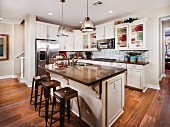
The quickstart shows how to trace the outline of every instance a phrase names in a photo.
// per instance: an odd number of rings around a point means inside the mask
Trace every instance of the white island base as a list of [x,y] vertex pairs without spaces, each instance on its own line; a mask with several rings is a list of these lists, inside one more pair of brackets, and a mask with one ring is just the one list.
[[[61,82],[62,87],[68,86],[68,85],[72,88],[78,91],[80,107],[81,117],[88,124],[93,127],[108,127],[112,125],[118,118],[123,112],[124,102],[124,87],[125,89],[124,82],[124,73],[112,77],[105,80],[102,80],[100,88],[100,83],[95,84],[91,86],[88,86],[72,80],[64,78],[56,73],[50,72],[52,78]],[[78,115],[77,101],[76,98],[71,101],[71,108],[72,112]]]

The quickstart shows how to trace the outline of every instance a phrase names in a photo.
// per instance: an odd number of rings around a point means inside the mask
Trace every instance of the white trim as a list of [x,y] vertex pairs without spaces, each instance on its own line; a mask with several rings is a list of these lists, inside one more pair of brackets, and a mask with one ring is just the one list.
[[160,82],[164,76],[165,77],[167,76],[165,74],[161,74],[160,78],[159,79]]
[[148,88],[157,89],[155,90],[160,90],[160,86],[159,85],[149,84],[148,83]]
[[11,78],[16,78],[16,75],[7,75],[3,76],[0,76],[0,79]]
[[32,87],[32,83],[28,82],[25,78],[24,81],[24,82],[28,87]]

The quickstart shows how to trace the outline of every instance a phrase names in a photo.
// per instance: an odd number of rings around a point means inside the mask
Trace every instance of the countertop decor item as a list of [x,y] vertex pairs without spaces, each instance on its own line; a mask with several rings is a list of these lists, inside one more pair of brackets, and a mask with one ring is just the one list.
[[87,59],[91,59],[91,56],[94,54],[90,51],[86,51],[85,54]]
[[92,21],[92,19],[91,21],[89,17],[88,16],[88,0],[87,1],[87,16],[82,24],[81,29],[82,32],[90,32],[96,30],[96,29]]
[[136,63],[137,56],[141,55],[141,53],[139,52],[128,52],[125,54],[128,54],[130,58],[130,63]]
[[9,41],[8,43],[9,39],[8,41],[9,36],[6,34],[0,34],[0,60],[7,60],[8,58],[8,45]]

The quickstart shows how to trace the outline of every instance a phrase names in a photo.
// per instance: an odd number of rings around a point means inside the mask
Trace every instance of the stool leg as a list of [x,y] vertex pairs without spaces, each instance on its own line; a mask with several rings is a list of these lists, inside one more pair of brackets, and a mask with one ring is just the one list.
[[34,77],[32,83],[31,95],[30,100],[30,105],[32,101],[33,92],[34,86]]
[[42,101],[43,89],[43,87],[41,87],[41,93],[40,98],[39,111],[39,115],[40,117],[40,112]]
[[48,88],[46,88],[44,92],[45,98],[45,119],[46,127],[47,127],[48,117],[49,103],[50,89]]
[[78,94],[77,97],[77,101],[78,105],[79,115],[80,119],[81,119],[80,106],[79,105]]
[[[56,100],[53,94],[53,101],[55,106],[56,106]],[[56,91],[56,87],[53,88],[53,93]]]
[[[50,123],[50,127],[52,126],[52,121],[53,117],[54,107],[55,103],[53,99],[52,107],[51,118]],[[56,97],[52,98],[55,99],[55,98]]]
[[37,100],[38,96],[37,98],[38,92],[38,81],[36,81],[35,84],[35,98],[34,96],[35,100],[35,105],[34,103],[35,107],[35,111],[36,111],[37,105]]
[[65,109],[65,99],[61,99],[60,102],[60,127],[64,127],[64,123]]
[[70,100],[67,100],[67,112],[68,124],[70,121]]

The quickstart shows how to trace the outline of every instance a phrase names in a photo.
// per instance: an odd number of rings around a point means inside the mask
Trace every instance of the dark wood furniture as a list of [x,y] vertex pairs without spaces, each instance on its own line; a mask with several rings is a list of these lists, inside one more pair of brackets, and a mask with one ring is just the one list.
[[[32,82],[32,87],[31,92],[30,103],[30,105],[32,101],[33,103],[33,98],[34,98],[35,112],[37,108],[37,104],[40,102],[37,102],[38,96],[40,96],[40,94],[38,94],[38,87],[41,86],[43,81],[49,80],[49,77],[47,75],[43,75],[41,76],[34,76]],[[33,95],[34,93],[34,97]]]
[[[55,80],[49,80],[51,81],[46,81],[42,83],[41,93],[40,100],[39,111],[39,115],[40,117],[40,113],[42,106],[42,99],[43,91],[44,89],[45,104],[45,125],[47,126],[48,119],[49,115],[48,116],[49,106],[49,98],[51,97],[50,94],[50,89],[54,89],[52,90],[55,91],[57,86],[61,86],[60,82],[59,82]],[[53,101],[56,105],[56,100],[57,99],[53,98]]]
[[74,99],[72,98],[77,97],[78,108],[79,112],[79,117],[81,120],[80,108],[79,106],[78,93],[77,91],[70,88],[71,87],[66,87],[55,91],[54,93],[54,97],[60,102],[60,119],[59,119],[52,121],[53,119],[54,111],[55,101],[53,101],[52,110],[51,118],[50,127],[52,126],[52,124],[59,120],[60,120],[60,127],[64,127],[64,123],[65,111],[65,101],[67,101],[67,111],[68,123],[70,119],[70,99]]

